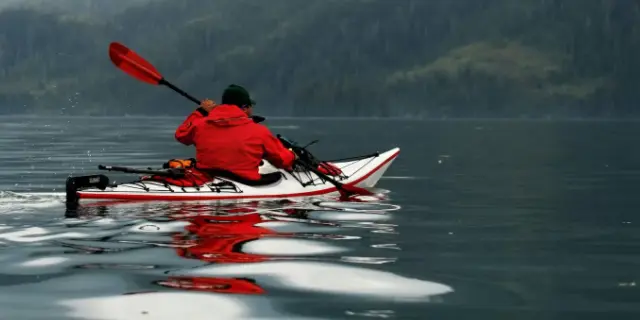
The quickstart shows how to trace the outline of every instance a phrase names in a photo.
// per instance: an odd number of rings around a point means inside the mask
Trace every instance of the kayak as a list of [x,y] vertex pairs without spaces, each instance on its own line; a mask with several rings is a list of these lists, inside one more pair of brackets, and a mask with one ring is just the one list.
[[[336,186],[312,171],[300,170],[289,171],[276,168],[265,160],[259,169],[260,174],[281,173],[281,177],[277,181],[264,185],[249,185],[226,178],[216,176],[210,181],[203,184],[190,187],[175,185],[162,181],[147,180],[142,175],[136,180],[130,182],[118,184],[109,184],[107,176],[101,175],[82,177],[87,184],[76,182],[70,185],[71,177],[67,181],[67,202],[79,202],[83,200],[149,200],[172,201],[207,200],[221,200],[284,199],[338,194]],[[342,184],[365,188],[371,188],[375,186],[400,152],[400,148],[394,148],[385,152],[325,162],[340,169],[340,174],[331,177]],[[133,170],[124,172],[137,172]]]

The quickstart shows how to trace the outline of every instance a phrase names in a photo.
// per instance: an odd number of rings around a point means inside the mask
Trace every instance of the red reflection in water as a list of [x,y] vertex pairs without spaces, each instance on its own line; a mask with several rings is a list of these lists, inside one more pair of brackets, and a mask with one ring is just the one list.
[[[172,235],[172,237],[176,246],[176,253],[181,257],[213,263],[252,263],[265,261],[270,258],[264,255],[242,252],[242,245],[249,242],[265,237],[289,237],[294,234],[281,233],[256,225],[264,222],[274,220],[256,212],[260,207],[259,201],[240,205],[217,206],[215,207],[204,205],[181,206],[169,214],[172,219],[184,221],[188,221],[189,225],[185,226],[185,233]],[[172,277],[164,281],[160,281],[156,284],[168,287],[190,290],[240,294],[263,294],[267,292],[257,284],[255,280],[243,278]],[[297,210],[289,209],[277,211],[294,214]],[[215,210],[215,214],[210,213]]]
[[279,234],[269,229],[257,226],[258,223],[268,221],[259,214],[254,214],[230,216],[200,216],[189,218],[190,225],[185,227],[187,234],[174,235],[173,239],[184,247],[175,249],[179,255],[186,258],[191,258],[214,263],[238,263],[261,262],[267,260],[266,256],[241,252],[241,246],[245,243],[267,236],[285,236],[285,234]]
[[[259,213],[265,203],[257,202],[223,205],[178,203],[157,204],[153,207],[167,213],[163,216],[175,221],[185,221],[190,223],[184,227],[184,232],[173,234],[171,238],[176,252],[179,256],[189,259],[195,259],[210,263],[252,263],[265,261],[271,258],[265,255],[242,252],[242,245],[255,240],[266,237],[292,237],[294,233],[279,233],[273,230],[256,225],[261,223],[275,220],[267,215]],[[182,276],[156,280],[154,284],[169,288],[217,293],[238,294],[264,294],[267,292],[253,279],[241,278],[193,277]],[[86,209],[93,208],[98,215],[106,215],[108,207],[112,206],[136,204],[130,201],[111,201],[86,205]],[[306,210],[272,207],[267,208],[290,216],[305,212]]]

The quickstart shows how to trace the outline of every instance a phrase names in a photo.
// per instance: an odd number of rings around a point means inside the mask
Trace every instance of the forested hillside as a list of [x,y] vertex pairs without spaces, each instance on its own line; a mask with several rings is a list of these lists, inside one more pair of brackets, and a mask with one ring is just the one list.
[[206,0],[111,2],[92,0],[93,6],[82,8],[61,2],[52,10],[38,5],[0,10],[0,107],[2,112],[33,112],[57,114],[184,114],[193,105],[167,90],[136,82],[113,67],[108,59],[107,48],[110,41],[121,41],[153,62],[166,77],[197,97],[219,99],[223,87],[230,83],[243,84],[254,93],[261,114],[280,115],[449,117],[529,117],[598,116],[627,117],[640,115],[638,82],[640,71],[640,2],[632,0],[318,0]]

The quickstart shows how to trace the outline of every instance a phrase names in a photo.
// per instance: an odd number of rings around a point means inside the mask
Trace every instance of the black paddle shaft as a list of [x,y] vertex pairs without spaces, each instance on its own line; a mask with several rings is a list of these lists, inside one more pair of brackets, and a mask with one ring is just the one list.
[[190,95],[181,89],[177,87],[163,78],[159,81],[159,85],[164,85],[168,87],[181,95],[186,98],[199,105],[200,105],[201,101]]
[[[159,81],[159,85],[164,85],[178,93],[184,97],[199,105],[201,104],[201,101],[182,90],[163,78]],[[254,115],[253,114],[252,119],[255,123],[260,123],[264,121],[266,119],[263,117],[255,115]]]
[[98,168],[100,170],[112,171],[119,172],[137,174],[144,174],[157,175],[162,176],[175,177],[179,178],[184,176],[184,170],[178,169],[156,170],[150,170],[131,168],[127,167],[111,166],[99,165]]
[[331,178],[327,175],[321,172],[316,168],[309,164],[305,161],[298,159],[297,162],[307,169],[309,171],[314,173],[319,177],[324,180],[327,181],[332,184],[338,189],[342,191],[346,191],[344,189],[344,185],[341,183]]
[[333,179],[327,175],[321,172],[311,163],[308,162],[312,157],[308,151],[304,148],[299,146],[294,142],[278,134],[277,137],[283,144],[286,147],[291,149],[299,158],[295,161],[304,167],[309,171],[315,173],[319,177],[335,186],[338,190],[345,191],[345,185]]

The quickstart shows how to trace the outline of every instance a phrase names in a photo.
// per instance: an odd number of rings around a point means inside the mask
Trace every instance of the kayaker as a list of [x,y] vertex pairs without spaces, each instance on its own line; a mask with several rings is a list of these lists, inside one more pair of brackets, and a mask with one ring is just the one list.
[[212,100],[204,100],[199,107],[176,130],[175,136],[178,141],[186,145],[195,145],[196,151],[196,166],[198,170],[222,176],[228,173],[227,178],[244,180],[253,184],[264,184],[277,181],[280,177],[279,173],[261,176],[258,169],[262,160],[266,158],[273,166],[291,171],[296,156],[293,152],[285,148],[278,138],[274,136],[266,126],[254,122],[251,117],[255,103],[246,89],[238,85],[232,84],[225,89],[222,96],[222,105],[216,105]]

